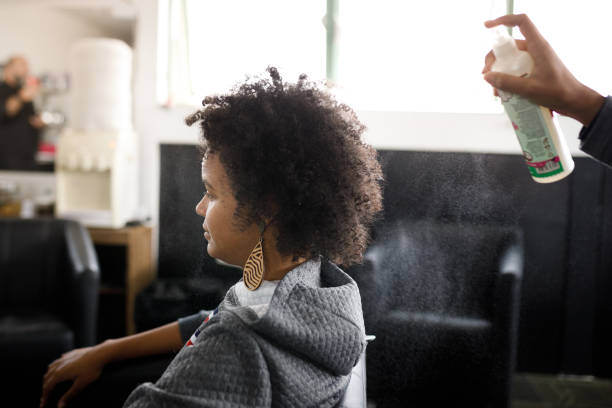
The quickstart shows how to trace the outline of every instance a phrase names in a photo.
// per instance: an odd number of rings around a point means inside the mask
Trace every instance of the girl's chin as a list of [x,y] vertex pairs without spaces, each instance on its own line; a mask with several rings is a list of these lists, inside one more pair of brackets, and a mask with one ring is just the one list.
[[221,264],[238,268],[242,268],[243,266],[244,265],[239,265],[239,262],[233,261],[228,259],[221,254],[218,254],[214,246],[209,243],[207,247],[207,252],[210,257],[214,258],[217,262]]

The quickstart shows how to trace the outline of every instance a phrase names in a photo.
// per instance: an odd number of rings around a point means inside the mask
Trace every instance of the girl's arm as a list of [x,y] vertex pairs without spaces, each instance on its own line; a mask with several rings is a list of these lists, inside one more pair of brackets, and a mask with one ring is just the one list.
[[151,330],[118,339],[111,339],[92,347],[76,349],[66,353],[50,364],[43,380],[43,388],[40,406],[43,407],[51,390],[60,382],[68,380],[74,381],[71,388],[62,396],[58,403],[58,407],[62,407],[75,395],[81,390],[99,377],[105,365],[111,362],[151,355],[160,354],[179,351],[183,344],[178,321]]

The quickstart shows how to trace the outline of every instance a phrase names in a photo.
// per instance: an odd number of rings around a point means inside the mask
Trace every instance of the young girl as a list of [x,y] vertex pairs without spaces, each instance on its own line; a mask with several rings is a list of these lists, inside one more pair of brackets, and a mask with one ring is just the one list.
[[208,97],[203,102],[203,108],[187,118],[187,124],[197,123],[201,126],[202,178],[206,191],[195,211],[203,217],[203,233],[211,256],[231,264],[243,266],[243,279],[231,287],[217,309],[206,317],[195,315],[150,331],[68,353],[50,365],[44,380],[42,406],[49,391],[61,380],[74,380],[73,385],[60,402],[60,406],[99,376],[103,366],[112,361],[181,349],[157,382],[141,384],[128,397],[124,407],[187,407],[220,406],[244,407],[335,406],[341,398],[348,383],[351,371],[365,346],[364,329],[359,291],[354,281],[336,265],[347,266],[360,261],[368,240],[368,229],[382,206],[381,187],[382,173],[374,149],[360,141],[364,128],[350,108],[335,101],[328,93],[302,75],[296,84],[285,83],[275,68],[268,68],[269,78],[246,82],[225,95]]

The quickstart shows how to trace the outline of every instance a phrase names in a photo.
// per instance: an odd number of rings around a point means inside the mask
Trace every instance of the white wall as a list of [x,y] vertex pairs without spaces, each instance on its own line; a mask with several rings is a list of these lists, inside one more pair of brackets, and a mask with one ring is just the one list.
[[[366,134],[366,141],[379,148],[396,149],[492,153],[521,154],[515,134],[507,117],[503,113],[497,114],[436,113],[378,112],[358,112],[361,119],[368,127]],[[578,121],[565,117],[560,117],[559,122],[565,137],[574,156],[584,156],[583,152],[579,150],[578,134],[582,126]]]
[[104,32],[91,23],[42,2],[0,2],[0,60],[4,60],[14,54],[23,54],[30,61],[31,71],[35,74],[45,71],[64,72],[68,70],[68,54],[70,45],[79,38],[91,36],[103,36]]

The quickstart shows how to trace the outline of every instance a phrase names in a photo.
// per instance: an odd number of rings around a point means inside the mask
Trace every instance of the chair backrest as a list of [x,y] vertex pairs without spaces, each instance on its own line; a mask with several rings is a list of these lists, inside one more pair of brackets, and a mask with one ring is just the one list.
[[496,279],[499,269],[500,257],[506,247],[516,238],[514,229],[500,226],[460,224],[445,224],[429,220],[397,223],[379,232],[376,243],[367,250],[366,257],[373,265],[376,290],[385,294],[376,300],[384,309],[403,310],[427,313],[442,313],[453,316],[462,316],[490,318]]
[[65,234],[66,221],[53,219],[0,219],[0,315],[9,314],[28,314],[32,312],[48,311],[52,313],[61,307],[66,294],[70,292],[66,267],[68,261]]
[[366,330],[376,334],[378,339],[368,352],[370,396],[382,406],[477,406],[484,401],[500,401],[500,408],[506,403],[514,358],[518,301],[515,291],[520,272],[520,261],[508,259],[520,246],[521,233],[516,228],[497,225],[452,224],[427,220],[396,223],[379,230],[375,242],[367,251],[364,267],[352,274],[358,282],[362,296]]
[[93,244],[86,228],[76,221],[50,218],[36,219],[0,219],[0,317],[18,318],[25,317],[39,318],[52,315],[60,319],[74,331],[75,345],[79,347],[92,345],[96,339],[97,311],[99,284],[99,268],[97,258]]

